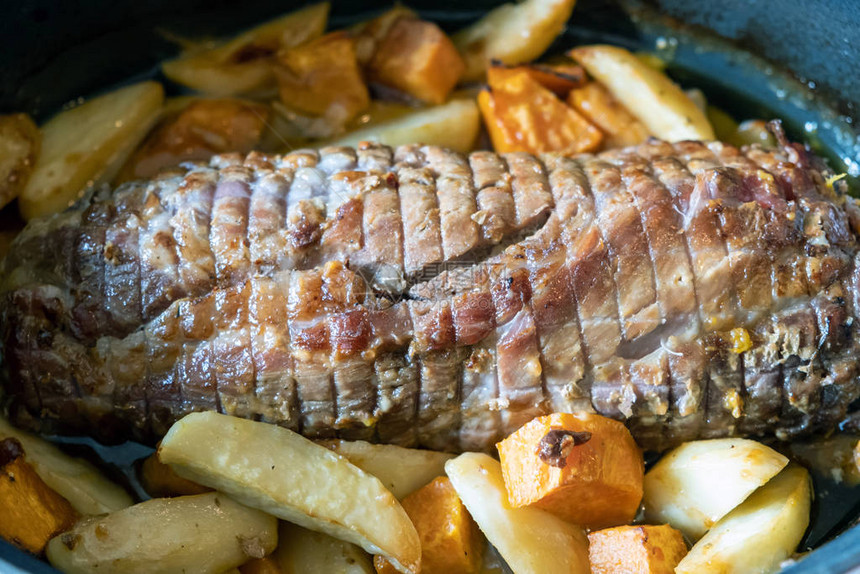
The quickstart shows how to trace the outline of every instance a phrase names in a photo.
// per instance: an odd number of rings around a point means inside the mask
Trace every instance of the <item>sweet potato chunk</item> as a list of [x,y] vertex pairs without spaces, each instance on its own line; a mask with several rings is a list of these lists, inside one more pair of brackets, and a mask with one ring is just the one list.
[[518,71],[524,71],[541,85],[551,91],[560,98],[566,98],[569,92],[574,89],[585,85],[587,81],[583,67],[573,64],[557,64],[553,65],[539,64],[524,64],[516,66],[506,66],[498,62],[493,62],[493,68],[506,68],[509,72]]
[[478,103],[494,147],[498,153],[522,151],[531,153],[556,152],[570,154],[592,151],[600,145],[603,136],[601,132],[537,81],[527,71],[494,67],[488,71],[489,91],[482,91],[478,97]]
[[419,100],[432,104],[439,104],[443,103],[459,80],[465,68],[465,64],[451,41],[439,27],[434,23],[411,18],[400,18],[395,22],[379,45],[369,65],[369,74],[372,80],[399,90]]
[[610,148],[625,147],[641,143],[650,136],[647,128],[627,111],[602,85],[596,82],[591,82],[584,86],[571,90],[567,98],[568,103],[603,131],[606,136],[605,145]]
[[589,533],[589,557],[593,574],[614,574],[618,572],[624,572],[632,574],[674,574],[674,569],[687,552],[686,546],[681,533],[667,525],[639,525],[635,526],[622,526]]
[[547,510],[573,523],[592,529],[621,525],[633,520],[642,498],[644,465],[641,452],[623,423],[597,415],[585,413],[572,414],[556,413],[532,420],[497,445],[510,502],[513,507],[534,506]]
[[301,46],[284,51],[279,55],[276,73],[279,83],[281,99],[286,106],[308,114],[327,117],[344,123],[366,108],[370,101],[368,90],[362,78],[356,57],[354,41],[345,31],[331,33]]
[[207,159],[215,154],[235,151],[246,153],[255,148],[260,139],[271,112],[267,106],[257,103],[235,99],[222,98],[218,99],[202,99],[193,101],[176,115],[163,121],[149,136],[124,167],[120,179],[125,180],[152,177],[166,167],[176,166],[185,161]]
[[41,554],[50,539],[57,534],[71,528],[77,519],[78,514],[67,500],[49,487],[45,483],[25,459],[23,448],[18,440],[13,438],[6,438],[0,442],[0,536],[15,545],[34,554]]
[[[406,497],[401,503],[415,526],[421,540],[422,551],[421,568],[422,574],[476,573],[480,571],[483,543],[481,534],[447,477],[438,477],[428,484]],[[377,555],[374,559],[374,565],[378,574],[395,574],[396,570],[385,558]]]

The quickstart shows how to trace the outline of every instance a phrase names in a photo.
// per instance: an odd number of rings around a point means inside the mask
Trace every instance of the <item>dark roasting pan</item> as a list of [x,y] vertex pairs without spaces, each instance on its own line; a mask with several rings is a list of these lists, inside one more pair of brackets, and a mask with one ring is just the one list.
[[[580,43],[608,42],[639,50],[656,51],[669,62],[670,74],[687,86],[700,87],[712,102],[738,117],[782,118],[791,138],[808,142],[838,172],[847,172],[853,194],[860,191],[860,115],[860,4],[854,0],[726,0],[719,2],[692,2],[688,0],[622,0],[620,4],[595,0],[580,0],[568,28],[549,53]],[[41,121],[72,100],[133,79],[158,76],[158,62],[177,51],[161,32],[168,30],[192,37],[226,35],[284,12],[301,2],[202,0],[99,0],[79,1],[23,0],[7,5],[0,23],[0,113],[25,110]],[[860,488],[849,489],[815,474],[816,497],[811,525],[801,549],[814,550],[803,560],[787,568],[786,574],[860,572],[860,499]],[[498,1],[409,0],[405,3],[452,30],[474,20]],[[68,448],[83,453],[97,451],[112,467],[114,475],[123,478],[120,469],[151,450],[135,444],[106,448],[86,440],[71,440]],[[391,1],[333,0],[332,27],[356,22],[390,5]],[[52,568],[0,540],[0,572],[56,572]],[[14,207],[0,214],[0,221],[11,220]]]

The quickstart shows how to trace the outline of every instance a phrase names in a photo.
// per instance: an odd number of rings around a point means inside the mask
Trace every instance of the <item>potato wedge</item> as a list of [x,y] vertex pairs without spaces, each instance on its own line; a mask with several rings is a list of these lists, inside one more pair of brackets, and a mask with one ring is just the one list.
[[413,492],[426,485],[435,478],[445,474],[444,466],[447,461],[455,457],[452,454],[432,451],[406,448],[387,444],[373,444],[363,441],[327,440],[320,443],[339,454],[364,471],[378,478],[398,499],[402,499]]
[[347,574],[374,574],[371,557],[358,546],[320,532],[309,530],[288,522],[282,522],[279,529],[279,545],[274,556],[282,574],[328,573]]
[[67,574],[111,573],[115,574],[193,572],[216,574],[238,566],[252,558],[259,558],[273,551],[277,544],[277,520],[263,512],[243,506],[221,492],[167,499],[153,499],[110,514],[85,518],[69,531],[54,538],[49,542],[46,553],[51,564]]
[[508,3],[493,9],[478,21],[455,34],[452,39],[463,57],[467,67],[462,77],[466,81],[480,81],[491,60],[498,60],[505,64],[518,64],[537,59],[552,43],[562,31],[574,8],[575,0],[525,0],[518,3]]
[[607,148],[618,148],[640,144],[650,136],[646,127],[629,113],[603,86],[596,82],[591,82],[584,86],[574,89],[569,93],[567,101],[587,119],[601,129],[606,136],[604,143]]
[[756,490],[781,471],[789,462],[785,456],[762,444],[748,439],[728,438],[688,442],[669,452],[645,475],[643,500],[646,520],[651,523],[667,523],[680,530],[692,541],[696,541],[719,520]]
[[173,117],[168,117],[155,128],[127,162],[118,177],[121,181],[152,177],[165,168],[176,166],[185,161],[204,160],[218,153],[233,152],[246,153],[257,147],[271,114],[271,108],[259,103],[229,98],[201,98],[190,102]]
[[367,126],[323,145],[336,145],[355,146],[364,141],[371,141],[393,146],[416,143],[446,147],[465,153],[472,149],[478,137],[480,129],[480,115],[474,101],[469,99],[457,99],[440,106],[417,110],[394,120]]
[[701,140],[714,140],[714,132],[704,112],[673,82],[663,73],[647,65],[630,52],[620,47],[604,45],[581,46],[570,51],[569,55],[585,68],[591,76],[603,84],[616,99],[645,126],[652,135],[670,142],[688,139]]
[[4,207],[18,196],[30,177],[41,147],[41,133],[31,118],[26,114],[0,115],[0,208]]
[[513,508],[508,501],[500,464],[488,455],[475,453],[465,453],[446,463],[446,471],[454,487],[467,509],[491,544],[495,547],[513,571],[518,574],[563,573],[589,574],[587,539],[581,529],[541,509],[529,507]]
[[32,466],[46,484],[69,501],[78,513],[85,514],[100,514],[122,509],[132,505],[133,500],[126,490],[108,479],[95,467],[84,459],[69,456],[52,444],[27,432],[15,428],[7,421],[0,416],[0,438],[13,437],[20,441],[26,453],[28,463]]
[[154,498],[201,494],[213,490],[178,476],[171,467],[159,461],[157,452],[153,454],[139,461],[137,467],[139,481],[145,492]]
[[321,2],[298,10],[254,28],[217,47],[181,56],[163,63],[162,70],[166,77],[189,88],[212,95],[223,96],[247,94],[273,87],[275,82],[272,66],[272,58],[280,49],[294,47],[321,36],[326,28],[330,6],[329,2]]
[[613,527],[588,534],[589,552],[592,574],[614,574],[620,572],[632,572],[646,574],[673,574],[676,566],[687,553],[687,546],[680,532],[667,525],[654,526],[650,525]]
[[418,100],[431,104],[438,105],[444,103],[464,72],[465,65],[459,53],[445,33],[434,23],[413,18],[400,18],[392,26],[377,48],[368,68],[368,73],[371,80],[400,91]]
[[[404,508],[415,526],[421,540],[422,550],[422,566],[421,570],[423,574],[447,574],[453,572],[465,574],[478,574],[482,561],[482,553],[484,545],[484,539],[453,487],[449,478],[444,476],[437,478],[405,498],[402,503]],[[374,559],[374,565],[378,574],[394,574],[395,568],[383,557],[377,555]]]
[[642,454],[629,431],[622,423],[599,415],[587,413],[556,413],[534,419],[497,444],[509,501],[513,507],[530,506],[546,510],[572,523],[593,529],[630,523],[636,515],[642,498],[644,465]]
[[160,84],[149,81],[122,88],[98,97],[56,115],[43,126],[42,150],[29,181],[19,197],[19,206],[22,216],[27,220],[61,211],[76,201],[87,188],[112,180],[158,119],[165,94]]
[[769,573],[779,571],[781,563],[794,552],[808,526],[811,500],[811,483],[807,471],[800,466],[790,465],[723,518],[695,545],[674,570],[679,574],[690,574],[703,572],[740,573]]
[[227,493],[247,505],[264,510],[278,517],[359,545],[371,553],[384,555],[403,572],[417,572],[420,567],[421,548],[417,533],[408,516],[396,499],[378,480],[329,450],[285,428],[209,412],[190,414],[174,424],[162,441],[159,451],[161,462],[171,465],[180,476]]
[[256,558],[247,562],[238,568],[238,572],[241,574],[282,574],[282,571],[278,563],[272,555],[261,558]]
[[0,439],[0,536],[16,546],[35,554],[41,554],[45,546],[53,536],[70,528],[78,518],[78,514],[67,500],[46,485],[25,458],[24,452],[20,442],[13,438]]

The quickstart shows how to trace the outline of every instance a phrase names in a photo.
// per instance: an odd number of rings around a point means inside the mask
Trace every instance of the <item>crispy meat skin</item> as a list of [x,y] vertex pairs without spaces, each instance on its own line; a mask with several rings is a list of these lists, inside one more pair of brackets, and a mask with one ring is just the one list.
[[[394,149],[376,145],[294,152],[284,156],[223,155],[187,171],[92,194],[63,214],[29,224],[4,262],[2,300],[3,357],[12,415],[18,424],[52,432],[89,433],[103,440],[157,440],[178,417],[207,408],[279,424],[311,436],[357,438],[451,450],[485,450],[533,416],[552,411],[592,410],[626,421],[643,447],[658,449],[699,437],[776,434],[780,439],[830,429],[845,418],[859,394],[857,309],[860,301],[856,205],[827,187],[817,161],[798,146],[741,150],[719,143],[652,141],[637,147],[575,158],[477,152],[467,157],[443,149],[413,145]],[[738,347],[736,327],[748,330],[753,348]]]

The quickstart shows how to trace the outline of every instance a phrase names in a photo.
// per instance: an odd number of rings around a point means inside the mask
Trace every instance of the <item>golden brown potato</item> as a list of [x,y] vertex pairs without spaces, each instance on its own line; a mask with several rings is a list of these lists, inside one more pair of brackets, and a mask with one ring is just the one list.
[[675,568],[687,552],[687,548],[681,533],[667,525],[638,525],[616,527],[592,532],[588,535],[589,545],[589,557],[593,574],[615,574],[621,572],[644,574],[673,574]]
[[328,117],[341,123],[346,123],[370,104],[369,94],[357,62],[354,41],[345,31],[331,33],[301,46],[283,51],[278,58],[278,65],[275,70],[278,80],[281,100],[286,106],[308,114]]
[[596,414],[583,413],[571,414],[557,413],[534,419],[497,444],[509,499],[513,507],[531,506],[544,509],[573,523],[590,528],[601,528],[629,523],[635,517],[642,499],[644,464],[641,452],[627,429],[622,423]]
[[31,118],[26,114],[0,115],[0,209],[17,197],[26,184],[31,174],[41,147],[41,133]]
[[[422,574],[448,574],[453,572],[465,574],[478,573],[482,563],[483,537],[447,477],[438,477],[428,484],[406,497],[401,503],[415,526],[421,540],[422,551],[421,570]],[[378,574],[393,574],[397,571],[383,556],[375,556],[374,565]]]
[[595,150],[603,140],[602,133],[572,108],[557,98],[551,91],[544,87],[527,72],[519,69],[494,66],[488,70],[489,90],[482,91],[478,97],[478,104],[495,150],[500,153],[520,151],[536,154],[550,152],[573,154]]
[[606,136],[604,143],[607,148],[616,148],[636,145],[646,140],[650,136],[647,128],[626,110],[603,86],[596,82],[590,82],[584,86],[574,89],[569,93],[567,101],[585,117],[603,131]]
[[199,494],[211,491],[212,489],[183,478],[176,474],[171,467],[161,462],[156,452],[139,462],[138,475],[141,485],[152,498]]
[[395,22],[379,45],[369,65],[368,72],[372,80],[401,91],[419,100],[432,104],[439,104],[443,103],[459,80],[465,68],[465,64],[451,41],[437,25],[431,22],[409,18],[400,18]]
[[0,441],[0,536],[16,546],[35,554],[41,554],[49,540],[57,534],[66,530],[74,524],[79,515],[67,500],[47,486],[25,459],[24,452],[20,442],[13,438],[7,438]]
[[373,574],[372,558],[358,546],[320,532],[309,530],[288,522],[281,522],[279,529],[279,545],[274,555],[282,574],[332,573],[343,574]]
[[325,1],[301,9],[256,27],[217,47],[194,51],[163,63],[162,70],[169,79],[193,89],[211,95],[222,96],[254,93],[274,86],[275,80],[272,69],[273,56],[281,49],[296,46],[321,36],[326,27],[330,5]]
[[125,165],[118,179],[122,181],[152,177],[165,168],[176,166],[185,161],[204,160],[215,154],[234,151],[244,153],[256,148],[272,111],[265,105],[253,102],[225,98],[221,99],[200,99],[191,102],[174,116],[166,119],[154,129]]

